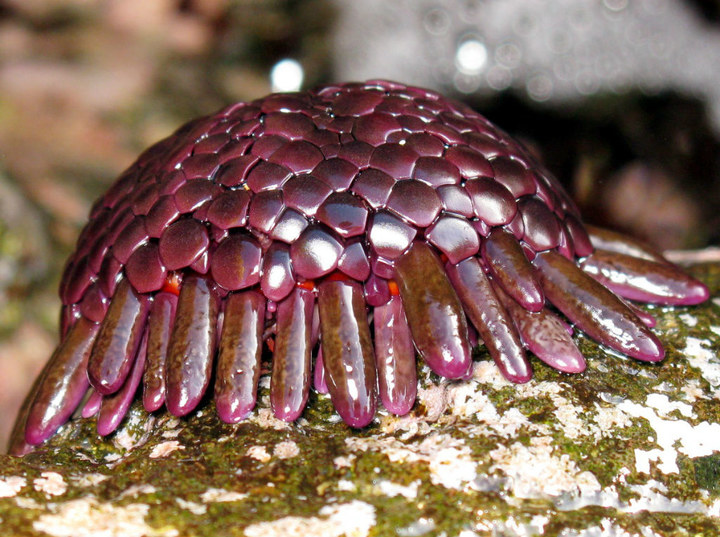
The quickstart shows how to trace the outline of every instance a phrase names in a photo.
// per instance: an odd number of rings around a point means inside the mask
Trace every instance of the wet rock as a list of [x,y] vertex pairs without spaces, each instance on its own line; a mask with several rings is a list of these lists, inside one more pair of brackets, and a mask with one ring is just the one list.
[[[235,425],[222,424],[211,404],[181,420],[162,412],[148,417],[137,404],[116,434],[103,438],[96,435],[94,420],[74,419],[47,443],[22,459],[0,456],[0,528],[4,534],[68,536],[89,535],[216,535],[230,530],[247,535],[444,535],[468,537],[479,535],[624,535],[713,534],[720,531],[720,358],[720,326],[717,299],[695,308],[654,308],[660,336],[667,344],[667,359],[658,365],[640,363],[608,352],[581,335],[576,336],[589,365],[586,373],[564,376],[533,359],[535,378],[522,386],[505,381],[482,347],[476,349],[473,377],[468,381],[441,381],[421,366],[418,403],[410,414],[401,418],[381,413],[370,426],[358,432],[341,423],[327,396],[317,395],[300,421],[291,425],[273,418],[268,403],[267,377],[261,381],[260,403],[247,420]],[[709,284],[715,296],[720,288],[720,265],[708,264],[693,267],[693,273]]]

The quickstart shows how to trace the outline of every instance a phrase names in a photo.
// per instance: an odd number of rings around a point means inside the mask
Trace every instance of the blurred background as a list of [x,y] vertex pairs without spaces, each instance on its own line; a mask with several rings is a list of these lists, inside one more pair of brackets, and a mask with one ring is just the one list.
[[0,0],[0,443],[3,447],[22,396],[57,342],[58,284],[64,260],[72,249],[92,203],[145,147],[165,136],[192,117],[209,113],[231,102],[258,98],[272,91],[303,89],[330,81],[386,78],[434,88],[469,103],[532,148],[567,187],[589,221],[628,231],[664,249],[700,248],[720,243],[720,0],[261,0]]

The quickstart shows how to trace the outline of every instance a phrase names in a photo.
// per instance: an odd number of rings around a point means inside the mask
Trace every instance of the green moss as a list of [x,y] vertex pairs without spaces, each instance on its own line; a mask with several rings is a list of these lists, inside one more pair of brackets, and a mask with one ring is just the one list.
[[[145,522],[156,529],[177,531],[181,535],[241,535],[247,525],[289,517],[325,518],[319,514],[324,507],[357,501],[373,507],[377,520],[368,535],[383,536],[426,529],[428,535],[457,535],[465,529],[481,535],[512,535],[519,531],[555,536],[596,528],[636,535],[714,535],[720,530],[717,520],[702,512],[686,514],[617,509],[611,505],[638,501],[654,503],[645,491],[651,489],[676,505],[709,505],[720,493],[719,453],[693,459],[677,451],[678,474],[664,474],[653,461],[648,474],[636,471],[636,452],[658,449],[655,430],[645,418],[631,418],[627,425],[600,431],[596,418],[603,412],[614,412],[622,400],[645,406],[648,395],[658,392],[692,407],[692,419],[674,410],[661,417],[697,425],[703,421],[720,424],[720,413],[710,385],[682,354],[688,336],[706,339],[710,348],[719,349],[720,337],[708,329],[715,319],[712,304],[690,309],[654,309],[660,336],[667,344],[668,359],[660,365],[644,364],[612,355],[579,334],[577,340],[588,361],[588,371],[579,375],[561,375],[533,359],[535,382],[555,391],[528,397],[529,389],[484,378],[476,387],[501,423],[489,424],[486,416],[457,416],[449,407],[436,422],[429,421],[428,409],[419,404],[408,418],[386,418],[359,432],[337,422],[328,397],[313,394],[303,421],[286,427],[256,417],[238,425],[225,425],[216,418],[212,404],[181,421],[162,412],[148,418],[137,403],[119,433],[103,439],[96,435],[94,420],[74,420],[43,447],[22,459],[0,457],[0,478],[19,475],[28,481],[17,497],[0,498],[0,528],[6,534],[37,535],[32,524],[41,514],[54,512],[65,502],[90,496],[118,507],[138,502],[150,506]],[[511,480],[496,457],[521,444],[530,458],[541,443],[550,441],[550,468],[539,467],[532,460],[516,462],[523,470]],[[579,491],[571,480],[591,472],[611,506],[585,505],[599,497],[590,495],[574,509],[558,510],[560,504],[571,506]],[[48,470],[60,473],[68,486],[67,492],[55,498],[35,489],[32,483]],[[213,488],[244,495],[232,501],[215,503],[202,496]],[[434,459],[449,446],[462,447],[460,470],[452,468],[453,459]],[[561,497],[550,497],[543,487],[554,480],[565,485]],[[297,447],[297,456],[280,457],[277,448],[282,444]],[[504,423],[510,412],[527,420],[515,429]],[[699,387],[701,395],[689,399],[682,390],[691,382]],[[537,489],[522,483],[523,475],[541,475]],[[153,458],[167,442],[177,442],[178,450]],[[423,386],[438,382],[436,377],[419,368]],[[443,472],[453,476],[459,488],[443,486]],[[85,475],[105,476],[100,482],[81,485]],[[695,326],[688,326],[682,312],[700,320]],[[476,351],[477,360],[488,359],[482,348]]]
[[709,492],[715,497],[720,496],[720,454],[715,454],[703,457],[699,457],[691,460],[691,465],[694,471],[694,476],[697,486]]

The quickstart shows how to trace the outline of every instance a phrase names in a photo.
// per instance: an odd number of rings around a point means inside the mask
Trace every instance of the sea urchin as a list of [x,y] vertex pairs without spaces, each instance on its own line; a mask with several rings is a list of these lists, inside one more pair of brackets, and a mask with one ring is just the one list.
[[144,408],[153,412],[162,406],[178,417],[194,410],[214,379],[214,398],[220,419],[234,424],[254,409],[263,354],[272,355],[270,399],[275,417],[296,420],[305,407],[312,379],[316,390],[328,392],[341,418],[352,427],[364,427],[374,418],[377,396],[390,412],[401,415],[410,411],[416,396],[415,351],[436,374],[449,378],[467,377],[471,367],[471,341],[480,338],[505,378],[524,383],[533,376],[525,348],[559,372],[576,373],[586,366],[572,339],[569,322],[603,345],[643,361],[661,361],[664,347],[648,327],[653,319],[623,299],[666,304],[695,304],[708,298],[707,288],[655,253],[627,238],[601,230],[586,231],[576,208],[559,184],[524,148],[467,106],[430,91],[383,81],[328,86],[304,93],[276,94],[248,103],[240,103],[189,123],[142,154],[94,206],[63,277],[60,292],[63,304],[61,343],[36,382],[21,411],[11,441],[11,453],[22,454],[51,436],[83,403],[82,416],[97,415],[98,433],[108,435],[119,425],[142,382]]

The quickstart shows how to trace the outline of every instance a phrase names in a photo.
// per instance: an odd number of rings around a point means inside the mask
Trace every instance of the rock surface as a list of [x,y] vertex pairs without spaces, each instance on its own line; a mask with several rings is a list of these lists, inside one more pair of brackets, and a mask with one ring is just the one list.
[[[351,430],[339,420],[326,396],[315,395],[301,421],[289,425],[271,417],[265,381],[260,404],[248,421],[234,426],[220,423],[209,404],[186,420],[161,413],[148,417],[137,405],[117,434],[104,439],[95,435],[94,420],[74,420],[47,444],[22,459],[0,456],[0,531],[3,535],[108,536],[260,535],[383,536],[440,535],[466,537],[490,535],[625,536],[709,535],[720,533],[720,347],[720,298],[695,308],[657,308],[649,310],[659,320],[657,330],[667,349],[667,358],[659,365],[643,364],[607,352],[581,335],[577,336],[589,368],[583,375],[562,375],[535,361],[536,378],[524,385],[513,385],[503,379],[482,348],[477,351],[473,379],[467,382],[441,382],[422,367],[419,400],[411,414],[401,418],[382,414],[364,431]],[[693,267],[694,274],[709,284],[715,296],[720,288],[720,266],[708,264]]]

